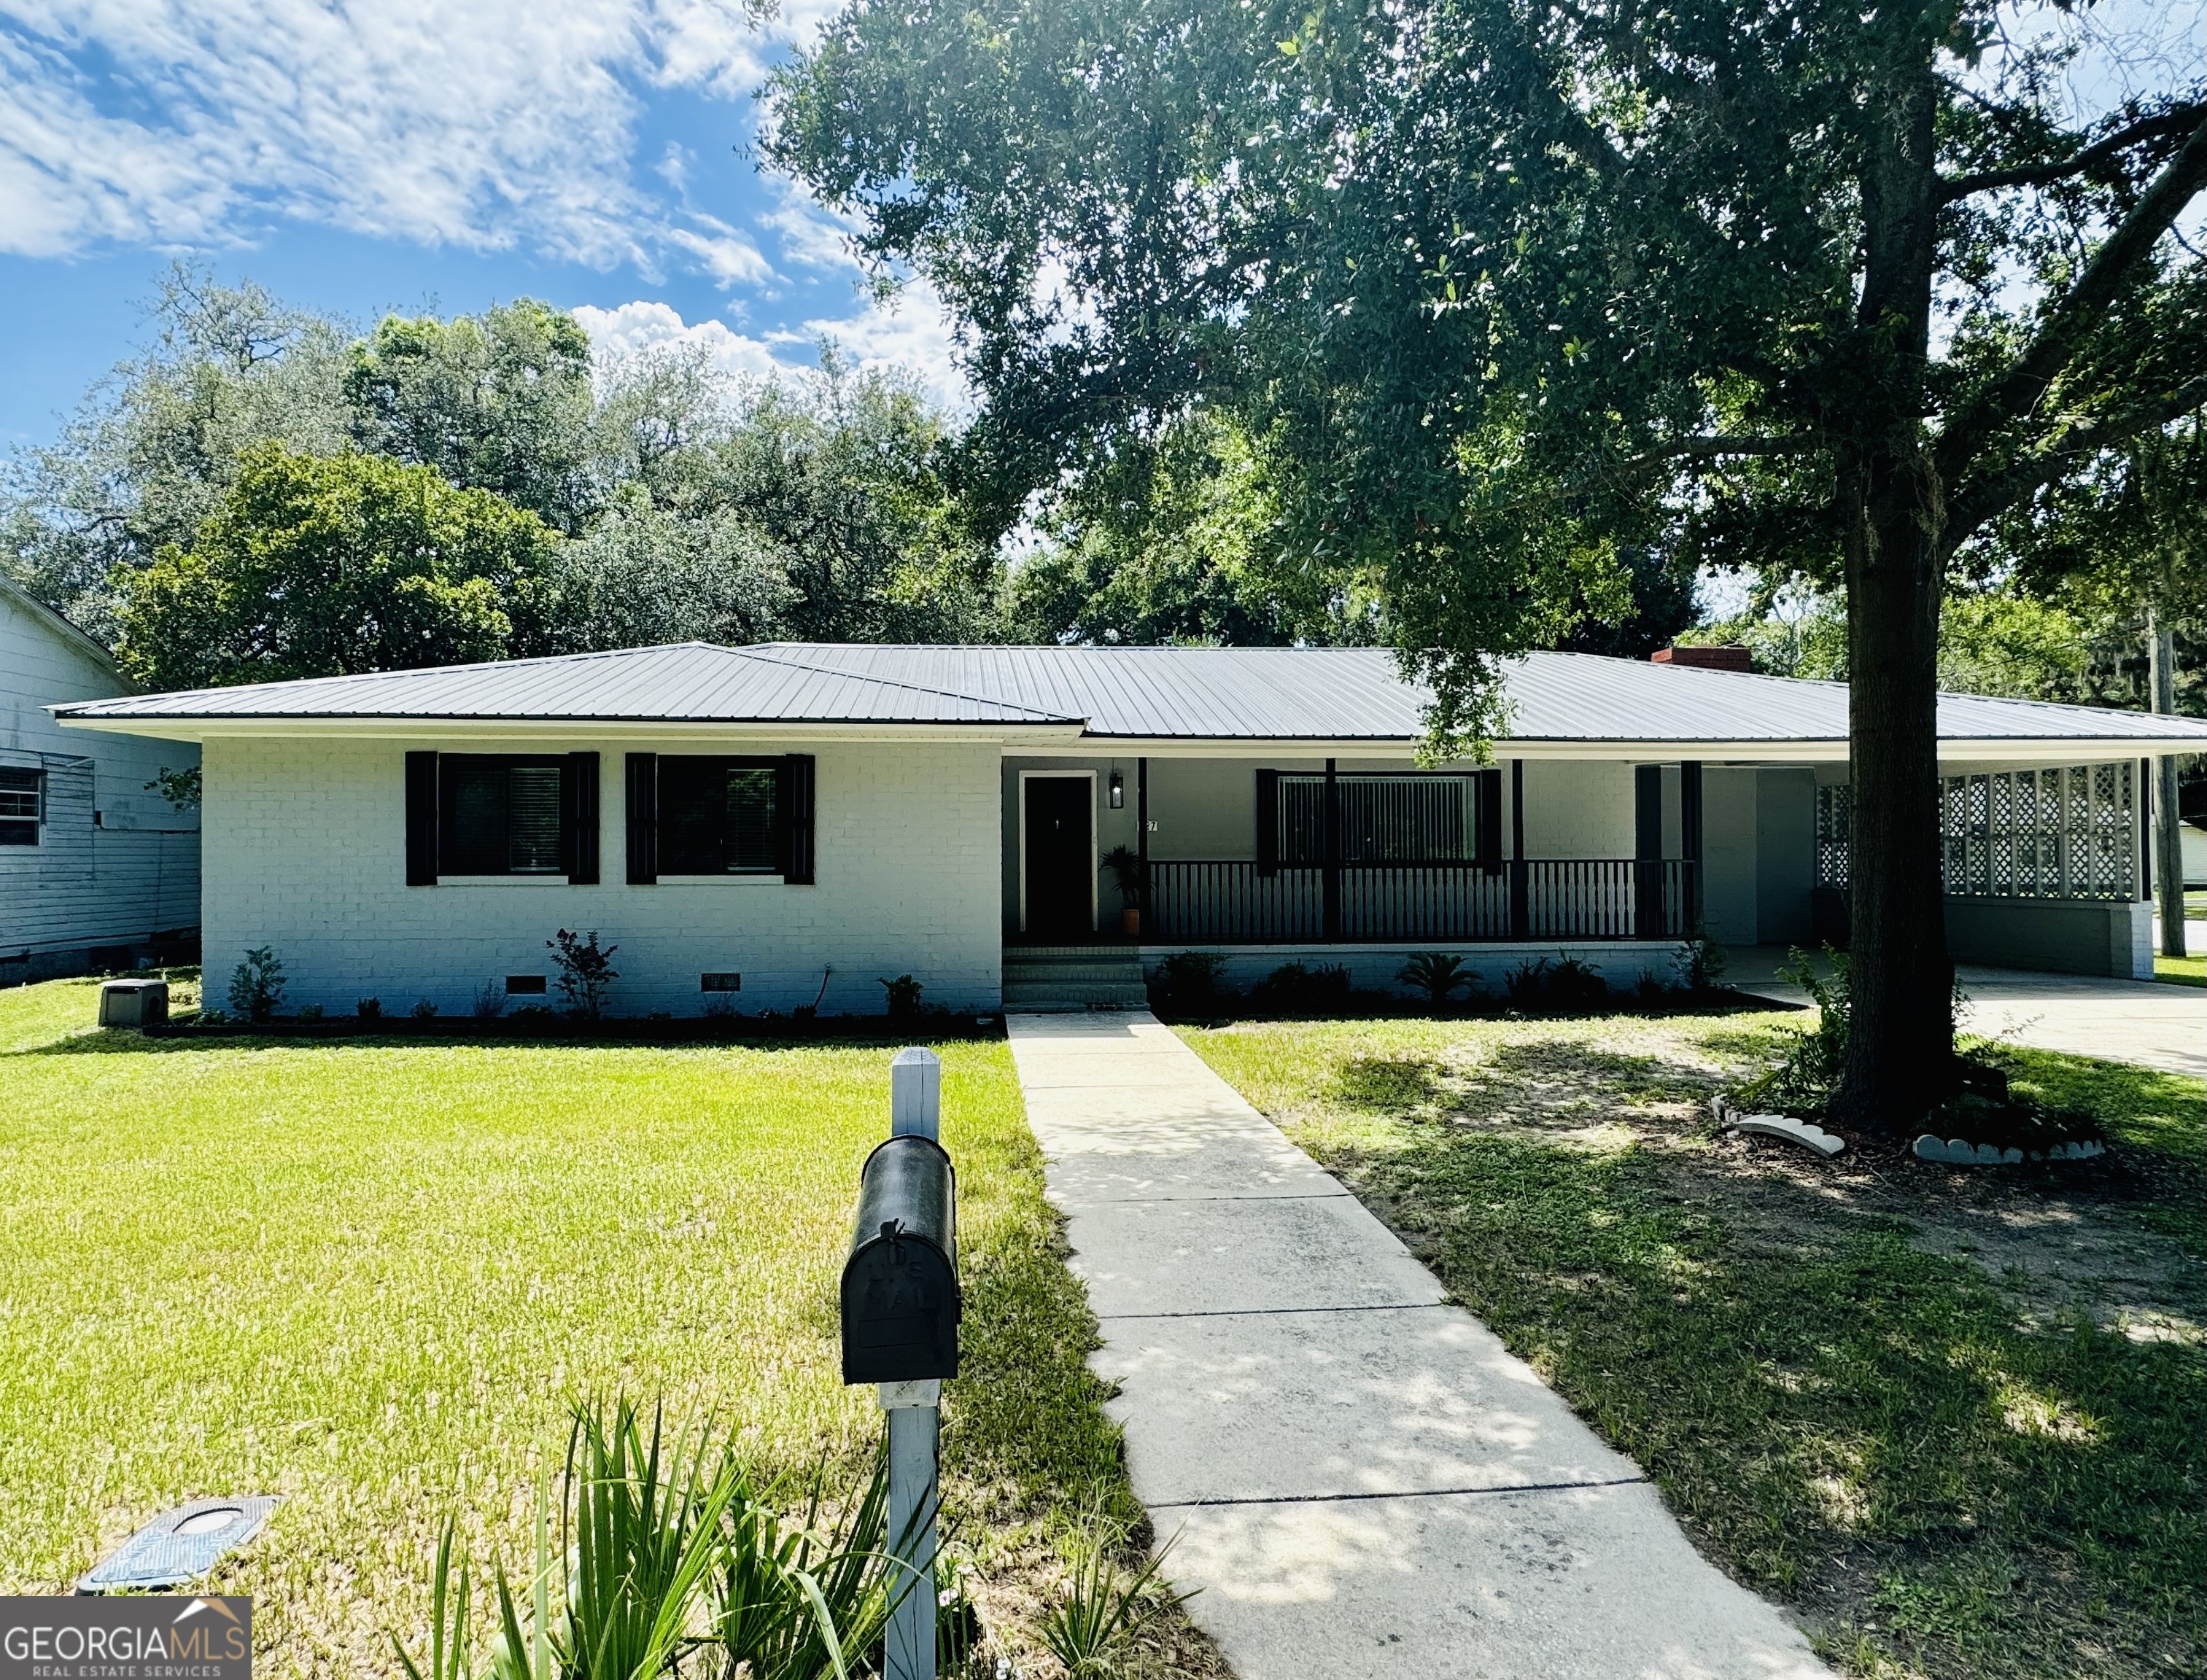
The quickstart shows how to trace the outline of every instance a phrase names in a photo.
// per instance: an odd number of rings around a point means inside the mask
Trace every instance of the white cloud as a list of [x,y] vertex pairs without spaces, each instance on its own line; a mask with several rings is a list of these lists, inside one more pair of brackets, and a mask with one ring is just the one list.
[[723,284],[764,278],[771,268],[748,237],[641,186],[631,165],[637,122],[652,88],[676,87],[733,97],[757,87],[773,51],[816,29],[822,6],[807,0],[763,23],[739,0],[389,0],[336,6],[321,0],[0,0],[0,251],[63,255],[103,242],[229,243],[270,217],[317,222],[374,236],[486,250],[517,247],[603,267],[632,261],[649,275],[661,259],[699,266]]
[[703,348],[718,371],[741,381],[794,371],[798,365],[781,361],[765,342],[737,332],[716,319],[688,325],[675,309],[662,302],[638,300],[608,309],[583,305],[571,312],[589,334],[601,365],[657,350],[671,348]]
[[740,380],[798,373],[814,365],[810,354],[789,354],[801,347],[806,351],[827,338],[861,368],[902,371],[934,402],[959,415],[972,409],[971,392],[952,360],[954,340],[939,308],[923,290],[912,287],[889,309],[869,308],[842,319],[808,320],[801,331],[778,331],[759,338],[739,333],[718,319],[688,324],[674,308],[661,301],[638,300],[608,309],[586,305],[571,311],[589,333],[601,362],[616,362],[640,353],[671,347],[703,348],[717,370]]
[[885,304],[873,304],[844,318],[807,320],[801,331],[769,333],[769,342],[780,344],[828,339],[862,368],[900,369],[912,375],[931,400],[954,413],[964,415],[972,409],[972,392],[955,362],[956,344],[948,319],[933,292],[923,283],[914,283]]
[[775,207],[758,217],[759,223],[777,231],[781,253],[786,261],[816,269],[855,271],[858,266],[849,242],[852,227],[823,208],[787,176],[778,176],[771,182],[777,200]]

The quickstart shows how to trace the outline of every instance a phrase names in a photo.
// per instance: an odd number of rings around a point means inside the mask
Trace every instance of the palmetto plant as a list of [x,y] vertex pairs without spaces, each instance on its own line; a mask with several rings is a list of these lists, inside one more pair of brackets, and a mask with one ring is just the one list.
[[1397,973],[1398,983],[1425,993],[1435,1008],[1445,1008],[1460,989],[1477,989],[1477,978],[1466,971],[1464,958],[1457,955],[1437,953],[1422,953],[1413,955]]
[[1158,1577],[1171,1541],[1131,1571],[1118,1565],[1113,1555],[1126,1541],[1125,1529],[1099,1515],[1092,1516],[1074,1543],[1071,1572],[1064,1593],[1044,1616],[1040,1631],[1044,1645],[1072,1680],[1108,1680],[1118,1673],[1128,1647],[1142,1629],[1194,1594],[1173,1593]]
[[393,1636],[409,1680],[656,1680],[664,1676],[733,1672],[744,1662],[751,1680],[847,1680],[880,1635],[897,1595],[898,1565],[885,1552],[886,1479],[882,1465],[841,1504],[840,1521],[826,1522],[828,1471],[815,1470],[802,1521],[785,1522],[775,1506],[780,1486],[762,1489],[730,1446],[703,1430],[667,1432],[656,1413],[647,1420],[625,1399],[612,1408],[577,1405],[559,1492],[556,1549],[548,1497],[540,1496],[534,1569],[519,1600],[502,1569],[496,1577],[496,1626],[485,1663],[475,1665],[471,1569],[448,1523],[437,1553],[426,1668]]

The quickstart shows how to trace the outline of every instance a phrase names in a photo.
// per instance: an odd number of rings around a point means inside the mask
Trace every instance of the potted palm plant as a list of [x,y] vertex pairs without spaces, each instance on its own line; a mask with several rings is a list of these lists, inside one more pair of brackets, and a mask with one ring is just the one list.
[[1103,855],[1099,867],[1109,875],[1122,900],[1121,931],[1132,938],[1141,933],[1141,915],[1145,887],[1144,862],[1133,849],[1122,844]]

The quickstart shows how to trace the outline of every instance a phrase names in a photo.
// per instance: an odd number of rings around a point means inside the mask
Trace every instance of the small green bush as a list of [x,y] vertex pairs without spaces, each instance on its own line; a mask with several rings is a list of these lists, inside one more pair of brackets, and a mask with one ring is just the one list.
[[1181,1015],[1199,1015],[1215,1010],[1224,995],[1222,983],[1228,959],[1216,952],[1183,951],[1163,957],[1149,983],[1152,1000],[1158,1007]]
[[891,1021],[901,1022],[917,1019],[922,1013],[924,986],[913,975],[907,973],[891,979],[883,978],[877,980],[885,990],[887,1015]]
[[1397,982],[1407,988],[1424,993],[1435,1010],[1447,1008],[1460,990],[1474,995],[1481,989],[1476,976],[1467,972],[1464,959],[1457,954],[1424,952],[1412,956],[1397,973]]
[[284,967],[269,947],[249,948],[233,973],[227,992],[230,1014],[258,1025],[272,1019],[280,1005],[285,987]]
[[1345,966],[1336,964],[1310,967],[1297,960],[1279,966],[1252,989],[1252,1001],[1262,1009],[1283,1013],[1338,1013],[1348,1006],[1352,990],[1350,972]]
[[601,1018],[613,981],[620,977],[610,961],[619,947],[601,947],[596,930],[582,936],[563,928],[547,944],[559,971],[559,986],[571,1013],[583,1019],[595,1020]]

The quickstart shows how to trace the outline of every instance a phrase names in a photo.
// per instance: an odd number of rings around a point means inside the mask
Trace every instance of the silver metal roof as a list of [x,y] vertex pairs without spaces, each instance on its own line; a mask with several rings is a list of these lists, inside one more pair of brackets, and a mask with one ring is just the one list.
[[[607,653],[123,697],[55,708],[68,720],[316,719],[1071,726],[1101,739],[1409,742],[1420,737],[1429,691],[1402,679],[1392,652],[1378,649],[961,647],[775,643],[739,649],[693,643]],[[1534,653],[1505,663],[1511,740],[1530,743],[1841,743],[1847,738],[1847,685],[1572,654]],[[2177,745],[2207,752],[2207,722],[2109,709],[1947,694],[1940,698],[1940,736],[1953,747],[2031,741]]]

